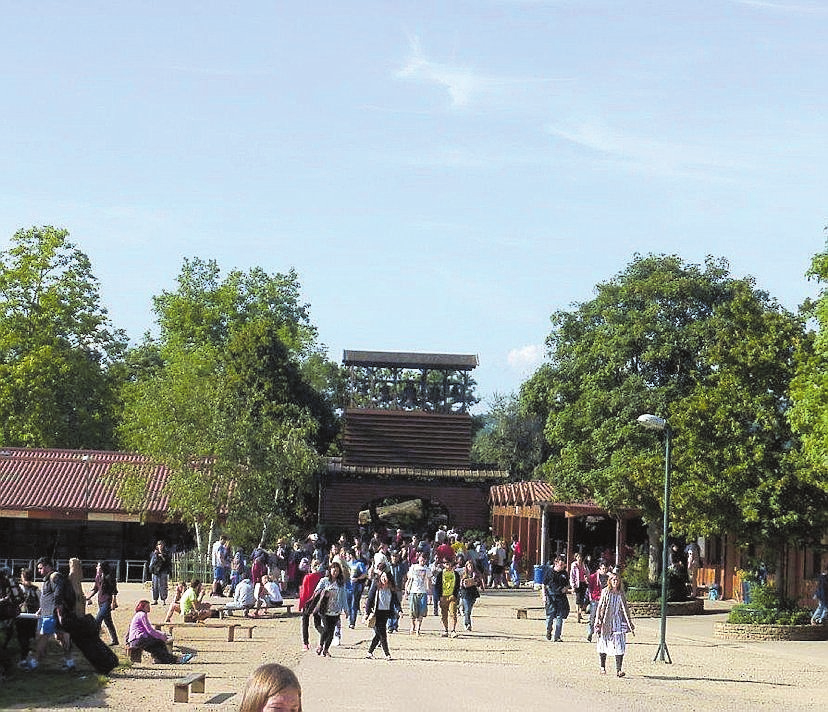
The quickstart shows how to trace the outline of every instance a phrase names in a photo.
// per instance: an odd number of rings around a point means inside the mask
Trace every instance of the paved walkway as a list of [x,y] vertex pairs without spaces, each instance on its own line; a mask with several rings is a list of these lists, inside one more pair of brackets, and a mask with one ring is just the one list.
[[[828,642],[743,643],[714,639],[713,624],[725,618],[729,603],[710,603],[706,615],[668,618],[667,641],[673,664],[652,661],[658,645],[659,619],[637,619],[637,637],[629,637],[624,679],[599,675],[596,648],[585,640],[586,626],[571,616],[565,624],[561,644],[546,641],[539,596],[528,588],[487,593],[475,604],[474,631],[449,639],[440,637],[440,622],[429,615],[420,638],[401,633],[390,636],[393,661],[364,659],[373,632],[358,623],[356,630],[346,630],[342,646],[332,649],[331,659],[300,651],[299,616],[261,621],[253,639],[229,643],[218,634],[196,629],[180,629],[175,633],[180,648],[199,652],[190,669],[208,672],[207,695],[198,696],[186,709],[233,710],[238,708],[239,694],[250,671],[263,661],[281,662],[295,669],[303,686],[303,706],[306,712],[331,708],[338,712],[363,711],[367,705],[384,710],[423,712],[449,706],[453,712],[551,708],[558,707],[610,705],[631,710],[792,710],[825,710],[828,697]],[[146,662],[116,674],[108,688],[95,699],[81,701],[73,708],[106,707],[117,709],[185,709],[171,702],[171,679],[182,671]],[[121,585],[118,627],[123,630],[136,600],[147,595],[142,585]],[[516,608],[529,608],[529,619],[518,620]],[[153,608],[153,621],[162,617],[161,608]],[[403,617],[400,628],[408,627],[408,619]]]

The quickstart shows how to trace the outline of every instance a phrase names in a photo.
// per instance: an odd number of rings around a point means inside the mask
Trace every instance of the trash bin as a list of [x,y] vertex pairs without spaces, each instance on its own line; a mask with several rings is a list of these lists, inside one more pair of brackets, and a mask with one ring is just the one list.
[[536,564],[534,567],[534,573],[533,582],[536,584],[542,584],[545,570],[545,566]]

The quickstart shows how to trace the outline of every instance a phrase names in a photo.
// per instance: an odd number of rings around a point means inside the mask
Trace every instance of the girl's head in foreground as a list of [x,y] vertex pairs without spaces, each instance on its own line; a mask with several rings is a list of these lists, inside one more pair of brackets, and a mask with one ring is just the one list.
[[263,665],[254,670],[247,682],[243,695],[240,707],[240,712],[302,712],[301,689],[298,679],[291,670],[281,665],[273,663]]

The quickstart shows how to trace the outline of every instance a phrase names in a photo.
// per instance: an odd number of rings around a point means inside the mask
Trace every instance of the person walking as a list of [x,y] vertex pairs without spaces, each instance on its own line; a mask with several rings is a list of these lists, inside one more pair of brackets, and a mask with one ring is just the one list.
[[422,550],[418,552],[417,563],[411,565],[407,574],[405,590],[409,600],[409,610],[411,618],[411,625],[410,634],[420,635],[422,622],[427,613],[428,607],[428,596],[432,586],[432,572],[427,563],[428,557],[426,551]]
[[118,638],[117,631],[112,618],[112,611],[118,607],[117,600],[118,591],[116,580],[108,561],[100,561],[97,565],[95,578],[93,587],[86,599],[86,603],[90,603],[97,592],[98,611],[95,619],[99,634],[103,623],[105,624],[110,635],[112,646],[118,646]]
[[318,584],[324,575],[324,571],[320,566],[318,560],[314,558],[310,565],[310,572],[304,577],[300,586],[298,601],[298,606],[301,612],[301,632],[303,644],[303,650],[309,650],[309,624],[312,616],[314,620],[314,625],[320,635],[322,634],[321,619],[318,614],[314,614],[311,606],[309,605],[314,595],[315,590]]
[[552,640],[554,627],[554,642],[562,642],[562,633],[563,621],[568,617],[570,610],[567,594],[571,592],[569,581],[565,567],[565,560],[563,556],[557,555],[554,560],[552,569],[548,570],[544,577],[543,586],[543,594],[546,617],[546,640]]
[[163,540],[159,540],[155,548],[151,554],[149,564],[149,571],[151,575],[152,593],[152,605],[158,605],[159,599],[165,606],[168,595],[168,583],[169,577],[172,571],[172,558]]
[[362,596],[368,577],[367,569],[359,550],[347,550],[346,557],[348,566],[351,585],[351,590],[349,600],[349,628],[353,629],[360,610],[360,605]]
[[322,618],[322,632],[316,652],[324,657],[330,657],[330,647],[333,641],[337,624],[343,611],[347,610],[347,597],[343,572],[340,563],[335,561],[330,564],[327,576],[321,579],[317,585],[315,593],[320,592],[319,602],[314,612],[320,614]]
[[590,600],[590,610],[587,635],[587,641],[592,642],[594,632],[595,618],[602,591],[606,585],[608,574],[608,567],[606,561],[600,560],[596,571],[589,576],[588,581],[588,593]]
[[29,660],[29,670],[36,669],[46,652],[48,639],[53,636],[57,639],[63,649],[64,659],[63,669],[68,671],[75,669],[75,663],[71,653],[72,649],[70,638],[62,629],[62,623],[74,614],[75,599],[74,590],[65,576],[54,569],[54,563],[48,557],[41,557],[37,562],[37,572],[42,577],[41,598],[35,648]]
[[477,569],[473,561],[470,560],[465,563],[461,579],[460,589],[459,593],[462,604],[464,616],[464,626],[466,631],[472,631],[472,610],[475,602],[480,596],[480,591],[485,589],[482,575]]
[[383,572],[372,584],[366,597],[365,620],[369,620],[372,613],[374,614],[374,636],[368,648],[367,658],[373,658],[374,650],[381,644],[386,660],[391,661],[391,657],[388,644],[387,631],[388,620],[400,610],[400,604],[395,584],[392,578],[387,572]]
[[512,557],[510,569],[512,578],[513,586],[517,589],[520,585],[520,570],[523,553],[523,547],[516,533],[512,538],[513,540],[511,545]]
[[626,646],[626,633],[635,629],[619,575],[617,571],[613,571],[608,574],[607,585],[602,592],[595,618],[595,627],[598,632],[597,650],[599,654],[601,674],[606,674],[606,660],[608,654],[615,657],[617,678],[626,676],[622,669]]
[[587,612],[589,606],[588,589],[588,573],[583,561],[582,553],[578,552],[574,556],[569,573],[570,587],[575,595],[575,599],[577,612],[577,622],[581,624],[582,614]]
[[[441,637],[457,637],[456,629],[458,614],[457,608],[458,604],[461,576],[455,569],[454,560],[446,560],[443,569],[437,575],[435,583],[435,590],[439,592],[439,604],[442,622],[444,630]],[[449,633],[449,620],[451,620],[451,630]]]

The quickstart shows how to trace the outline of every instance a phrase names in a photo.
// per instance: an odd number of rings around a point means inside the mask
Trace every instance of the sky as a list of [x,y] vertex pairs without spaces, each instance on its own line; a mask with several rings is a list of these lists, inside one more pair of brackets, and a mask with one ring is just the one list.
[[693,3],[633,0],[500,0],[269,2],[40,2],[0,2],[0,250],[18,230],[44,224],[67,228],[72,242],[90,257],[110,319],[136,342],[154,327],[152,296],[173,288],[185,257],[215,259],[224,271],[259,266],[272,274],[296,268],[313,323],[331,358],[340,363],[344,349],[478,354],[480,365],[473,373],[484,410],[495,395],[513,393],[543,360],[551,313],[593,298],[595,285],[619,275],[637,254],[676,254],[691,263],[724,256],[736,277],[748,276],[790,310],[819,289],[804,277],[813,255],[826,247],[828,180],[828,3],[815,0],[700,0]]

